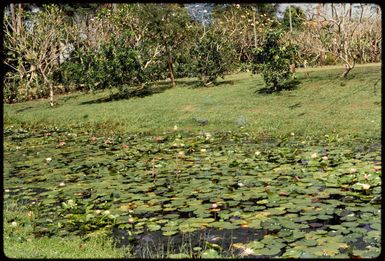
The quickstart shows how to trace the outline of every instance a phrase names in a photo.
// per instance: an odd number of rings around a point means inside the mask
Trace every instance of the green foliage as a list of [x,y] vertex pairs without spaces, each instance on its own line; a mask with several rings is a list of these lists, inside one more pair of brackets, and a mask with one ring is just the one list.
[[301,28],[303,24],[305,20],[306,22],[306,17],[305,12],[301,9],[303,8],[295,6],[291,6],[287,8],[285,9],[283,20],[283,24],[286,28],[290,28],[290,18],[289,9],[290,7],[291,11],[292,25],[293,29],[301,29]]
[[82,89],[92,90],[118,87],[121,95],[125,96],[140,95],[142,91],[147,90],[144,86],[147,79],[147,75],[140,63],[138,52],[128,44],[130,37],[130,33],[126,33],[120,37],[112,40],[101,47],[98,51],[86,50],[81,50],[76,52],[71,60],[65,62],[62,66],[62,76],[66,84],[76,84]]
[[23,97],[23,95],[19,95],[19,87],[23,84],[21,79],[18,74],[13,74],[12,72],[8,72],[6,73],[5,74],[4,80],[3,95],[3,101],[6,103],[13,103],[22,100],[26,100],[26,97]]
[[280,30],[276,31],[268,30],[265,40],[262,46],[255,49],[254,53],[253,66],[254,64],[253,73],[262,73],[266,86],[274,91],[280,91],[282,88],[285,81],[289,80],[292,74],[290,71],[290,66],[294,61],[294,57],[296,53],[296,47],[289,42],[281,42],[280,39],[284,31]]
[[258,4],[254,4],[258,13],[261,14],[265,14],[266,16],[267,17],[273,19],[275,18],[278,7],[278,4],[264,3],[260,3]]
[[194,76],[198,76],[199,80],[206,86],[210,84],[215,84],[218,77],[224,77],[224,74],[228,71],[229,61],[224,58],[225,52],[229,53],[231,50],[231,45],[221,37],[217,35],[214,32],[210,31],[207,34],[200,38],[196,44],[191,50],[191,55],[192,71],[194,74]]

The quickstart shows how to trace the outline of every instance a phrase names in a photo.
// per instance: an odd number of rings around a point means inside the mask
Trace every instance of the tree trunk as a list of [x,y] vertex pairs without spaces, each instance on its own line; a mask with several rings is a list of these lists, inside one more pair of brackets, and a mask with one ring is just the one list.
[[172,86],[174,87],[176,86],[174,74],[173,61],[171,51],[169,47],[167,45],[167,50],[168,58],[167,60],[168,66],[170,77],[171,83],[172,81]]
[[346,78],[350,71],[354,68],[355,63],[353,60],[353,65],[350,65],[346,63],[345,66],[345,70],[341,76],[342,78]]
[[320,63],[319,61],[320,66],[323,66],[325,61],[324,52],[325,51],[320,51]]
[[49,83],[50,93],[50,106],[53,107],[54,105],[54,99],[53,84],[51,83]]
[[292,33],[292,18],[291,9],[291,5],[289,5],[289,19],[290,29],[290,33]]
[[16,25],[15,32],[16,30],[16,35],[19,35],[21,33],[22,19],[22,5],[20,4],[18,4],[18,10],[16,15],[15,17],[16,19],[15,23],[16,21]]
[[11,3],[10,5],[10,9],[12,20],[12,22],[15,22],[16,21],[16,17],[15,12],[14,4]]
[[256,49],[257,45],[257,39],[256,24],[256,19],[255,14],[256,16],[256,9],[255,11],[253,7],[253,25],[254,41],[254,46]]
[[117,3],[113,3],[112,6],[112,10],[115,12],[119,11],[118,10],[118,4]]
[[346,78],[351,69],[352,68],[345,67],[345,70],[341,76],[342,78]]
[[40,71],[45,83],[48,84],[49,88],[49,102],[51,107],[55,106],[54,105],[54,90],[53,83],[50,81],[49,80],[45,73],[42,69],[40,65],[39,67],[39,71]]

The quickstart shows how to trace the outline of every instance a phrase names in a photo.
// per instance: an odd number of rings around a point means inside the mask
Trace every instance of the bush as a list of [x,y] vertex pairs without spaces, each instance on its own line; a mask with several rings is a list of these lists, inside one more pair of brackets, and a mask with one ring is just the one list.
[[[77,85],[79,89],[93,90],[117,87],[123,96],[140,95],[141,90],[146,91],[145,85],[148,79],[147,74],[142,68],[137,51],[126,43],[128,43],[129,33],[123,36],[101,46],[98,51],[87,50],[81,49],[74,52],[72,59],[62,64],[61,71],[63,82],[68,85]],[[134,88],[130,92],[129,88]]]
[[294,63],[294,57],[296,53],[296,47],[289,42],[281,42],[280,39],[283,33],[282,29],[277,31],[268,31],[264,42],[261,47],[254,49],[253,60],[253,73],[262,73],[263,77],[265,83],[267,88],[269,88],[273,91],[280,91],[286,82],[291,78],[292,74],[290,71],[290,64]]
[[198,41],[192,49],[191,52],[192,67],[192,71],[199,79],[202,83],[206,86],[210,84],[215,84],[218,77],[224,78],[225,73],[229,70],[229,65],[227,61],[224,56],[225,52],[230,52],[230,47],[228,43],[223,40],[223,36],[216,35],[212,32],[208,32],[205,36],[198,40]]

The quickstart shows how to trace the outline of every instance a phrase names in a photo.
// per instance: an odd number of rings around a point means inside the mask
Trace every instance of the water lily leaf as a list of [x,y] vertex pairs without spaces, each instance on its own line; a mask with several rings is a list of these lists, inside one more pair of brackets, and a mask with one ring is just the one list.
[[357,227],[359,224],[355,222],[342,222],[341,224],[342,226],[350,228]]
[[264,244],[259,241],[253,241],[249,243],[246,246],[254,250],[256,249],[260,249],[264,248],[265,244]]
[[213,249],[208,249],[204,251],[203,251],[201,255],[201,258],[221,258],[221,257],[217,251]]
[[261,224],[261,220],[252,220],[249,224],[248,222],[248,226],[249,228],[260,229],[262,228]]
[[302,250],[293,248],[289,248],[291,249],[288,249],[283,253],[282,258],[296,258],[296,259],[301,257],[301,255],[303,252]]
[[255,254],[258,254],[266,256],[273,256],[277,255],[281,252],[281,248],[273,246],[270,248],[266,248],[260,249],[257,251],[255,251]]
[[375,248],[373,247],[367,250],[353,250],[353,253],[352,253],[355,257],[362,258],[375,258],[379,256],[381,252],[381,249],[379,248]]
[[149,223],[148,222],[147,227],[149,230],[150,231],[156,231],[161,229],[161,226],[155,223]]
[[304,246],[313,247],[318,245],[316,244],[318,244],[316,240],[310,239],[305,239],[307,240],[302,240],[295,242],[295,245],[300,246]]
[[169,231],[166,231],[162,232],[162,235],[165,236],[170,236],[174,235],[178,233],[178,231],[174,231],[173,230]]

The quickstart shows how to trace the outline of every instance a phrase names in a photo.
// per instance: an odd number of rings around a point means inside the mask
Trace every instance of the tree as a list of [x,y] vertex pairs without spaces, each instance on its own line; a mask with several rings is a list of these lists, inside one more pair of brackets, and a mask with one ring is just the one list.
[[234,57],[231,57],[235,66],[240,67],[248,66],[252,61],[252,48],[258,46],[263,42],[265,28],[272,28],[277,25],[277,21],[275,18],[276,6],[271,4],[228,4],[226,5],[216,5],[213,11],[213,25],[220,35],[234,47]]
[[267,88],[269,88],[273,91],[280,91],[282,88],[286,80],[289,80],[292,74],[290,70],[290,65],[293,64],[296,51],[296,47],[289,42],[285,41],[286,42],[281,41],[281,38],[284,32],[283,30],[268,30],[265,40],[261,47],[255,48],[254,53],[254,73],[261,72]]
[[[301,7],[293,6],[291,5],[285,10],[282,22],[283,26],[284,26],[287,28],[301,29],[301,28],[303,24],[305,20],[306,22],[306,16],[304,12]],[[291,17],[291,21],[290,20],[290,15]],[[290,23],[291,23],[291,27],[290,28]]]
[[175,53],[184,43],[189,33],[189,27],[191,20],[185,8],[178,4],[147,4],[143,6],[142,18],[149,20],[147,37],[160,45],[162,57],[165,58],[170,79],[173,87],[176,87],[175,78],[175,71],[174,67],[175,59]]
[[50,96],[50,106],[54,105],[54,97],[55,87],[53,79],[53,75],[59,67],[59,63],[58,59],[61,53],[60,44],[66,38],[69,28],[65,22],[64,16],[62,10],[55,5],[46,5],[43,10],[35,14],[25,12],[20,5],[11,17],[5,16],[4,32],[6,56],[4,62],[17,73],[13,75],[10,74],[6,75],[6,83],[12,85],[19,85],[19,87],[14,88],[13,92],[17,92],[16,99],[20,98],[19,94],[25,90],[26,98]]
[[219,77],[224,77],[224,75],[229,69],[231,62],[225,59],[225,53],[229,53],[234,48],[231,48],[221,35],[216,35],[214,31],[209,29],[209,31],[204,33],[197,41],[191,50],[191,56],[192,70],[194,73],[203,84],[205,86],[212,84],[216,84],[216,79]]
[[[332,56],[336,56],[338,60],[344,64],[345,70],[340,77],[346,77],[356,64],[366,53],[362,51],[365,41],[369,46],[374,42],[373,48],[366,49],[369,53],[373,50],[379,54],[379,44],[381,40],[379,26],[382,19],[373,19],[362,15],[365,5],[360,6],[362,11],[355,14],[352,9],[354,7],[350,4],[332,4],[330,7],[332,11],[330,16],[325,8],[318,10],[318,20],[308,23],[309,27],[307,31],[311,40],[308,44],[315,52],[326,53]],[[305,38],[300,35],[298,41]]]

